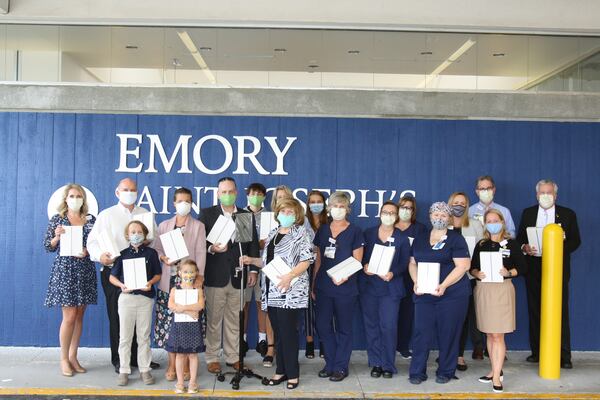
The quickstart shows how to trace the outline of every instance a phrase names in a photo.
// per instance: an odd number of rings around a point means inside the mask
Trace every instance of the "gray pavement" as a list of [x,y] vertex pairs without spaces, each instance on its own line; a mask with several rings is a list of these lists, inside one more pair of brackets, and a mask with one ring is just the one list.
[[[215,377],[207,372],[203,355],[200,356],[199,384],[201,389],[200,396],[210,398],[248,397],[259,398],[466,398],[600,398],[600,352],[575,352],[573,356],[574,370],[561,370],[561,378],[557,380],[546,380],[538,377],[538,365],[524,362],[527,352],[510,352],[504,369],[505,379],[504,383],[505,393],[501,395],[492,395],[491,385],[479,383],[476,378],[489,372],[489,360],[474,361],[467,357],[468,371],[456,373],[459,379],[444,385],[435,383],[436,352],[431,353],[428,369],[429,380],[420,385],[411,385],[407,379],[409,361],[397,357],[398,375],[391,379],[371,379],[365,351],[355,351],[352,356],[350,376],[341,383],[333,383],[316,375],[325,363],[320,359],[307,360],[300,352],[301,371],[300,386],[295,390],[286,390],[283,385],[276,387],[265,387],[255,378],[243,380],[239,391],[232,391],[229,378],[224,382],[218,382]],[[77,374],[73,377],[62,377],[59,368],[59,348],[32,348],[0,347],[0,396],[13,397],[20,395],[27,398],[47,397],[64,399],[79,398],[104,398],[128,396],[139,398],[160,396],[176,398],[173,392],[174,383],[165,380],[166,354],[163,350],[154,350],[153,359],[161,364],[161,368],[153,372],[157,383],[148,387],[141,382],[138,371],[134,369],[129,385],[123,388],[116,385],[116,375],[109,365],[109,349],[83,348],[80,352],[80,363],[89,370],[84,374]],[[249,350],[247,364],[258,374],[269,376],[274,373],[274,368],[263,368],[260,356],[253,350]]]

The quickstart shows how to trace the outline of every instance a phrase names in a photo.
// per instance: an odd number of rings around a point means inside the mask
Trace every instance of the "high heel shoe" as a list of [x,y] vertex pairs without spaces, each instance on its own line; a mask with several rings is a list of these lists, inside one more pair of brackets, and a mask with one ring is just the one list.
[[292,390],[297,388],[299,384],[299,380],[298,378],[296,382],[291,382],[288,380],[286,387],[288,390]]
[[308,359],[314,359],[314,341],[307,341],[306,344],[305,353],[305,357]]
[[268,386],[275,386],[280,384],[288,379],[286,375],[284,375],[279,378],[280,379],[269,379],[268,384]]
[[63,376],[68,377],[72,377],[73,375],[73,370],[69,362],[67,361],[61,361],[61,372]]
[[69,362],[70,365],[73,371],[79,373],[85,373],[88,371],[83,367],[78,363],[79,362],[75,363]]

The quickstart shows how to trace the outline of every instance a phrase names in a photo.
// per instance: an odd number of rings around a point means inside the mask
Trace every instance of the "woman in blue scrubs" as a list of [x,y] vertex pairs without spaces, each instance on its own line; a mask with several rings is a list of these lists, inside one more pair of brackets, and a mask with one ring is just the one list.
[[[436,373],[436,382],[442,384],[446,383],[455,377],[456,363],[462,326],[466,315],[471,288],[466,274],[470,266],[470,257],[466,241],[460,233],[447,229],[451,216],[451,210],[445,202],[436,202],[430,207],[429,214],[432,228],[428,235],[418,237],[413,241],[412,254],[409,265],[409,272],[414,283],[415,321],[413,341],[413,354],[409,370],[409,381],[413,384],[419,384],[427,379],[426,368],[431,345],[436,339],[439,347],[439,364]],[[420,292],[417,282],[417,273],[420,263],[438,263],[440,267],[439,283],[433,294],[424,294]]]
[[[337,282],[327,275],[326,271],[350,257],[362,262],[364,241],[362,230],[348,221],[346,217],[350,212],[350,200],[347,194],[343,192],[335,192],[329,197],[328,210],[332,219],[331,223],[322,225],[315,236],[314,243],[317,248],[317,256],[314,269],[315,281],[313,287],[313,294],[316,306],[316,323],[317,331],[324,346],[326,366],[317,374],[322,378],[327,378],[331,381],[338,382],[348,376],[350,358],[352,351],[353,329],[353,321],[358,299],[357,273],[347,279]],[[335,333],[331,321],[335,320]]]
[[[414,306],[412,293],[413,289],[413,283],[407,269],[403,274],[403,279],[407,295],[400,301],[398,324],[398,336],[396,349],[401,355],[403,359],[411,359],[410,344],[412,336],[414,321]],[[395,225],[408,239],[411,246],[413,241],[417,236],[426,235],[428,231],[427,227],[420,222],[416,221],[417,209],[416,199],[412,196],[408,195],[402,197],[398,203],[399,211],[399,218]]]
[[[380,224],[365,231],[365,255],[363,260],[364,268],[359,275],[359,284],[360,300],[367,342],[368,365],[372,367],[371,376],[378,379],[382,374],[384,378],[392,378],[393,374],[398,372],[395,365],[398,319],[398,313],[400,301],[406,294],[403,277],[404,273],[407,269],[410,256],[410,246],[408,238],[402,234],[400,230],[394,227],[398,217],[398,205],[390,200],[382,205],[380,212]],[[376,274],[368,272],[371,256],[376,245],[394,248],[394,253],[388,273]]]

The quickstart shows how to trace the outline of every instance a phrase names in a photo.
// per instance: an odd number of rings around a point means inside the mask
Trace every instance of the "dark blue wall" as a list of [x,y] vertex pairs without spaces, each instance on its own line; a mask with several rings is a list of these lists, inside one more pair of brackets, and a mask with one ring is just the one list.
[[[572,341],[575,350],[600,350],[600,323],[598,319],[596,294],[600,273],[592,258],[593,226],[599,224],[597,201],[600,197],[600,123],[590,123],[316,118],[242,117],[209,117],[24,113],[0,113],[0,185],[4,192],[0,204],[0,277],[0,345],[57,346],[60,310],[43,308],[43,302],[53,256],[45,253],[41,241],[48,222],[46,208],[49,196],[60,186],[73,181],[92,189],[102,210],[116,202],[113,192],[117,181],[130,174],[115,172],[119,163],[120,146],[117,133],[144,134],[139,161],[147,162],[149,150],[147,134],[158,134],[169,157],[180,135],[192,135],[189,151],[191,174],[178,174],[180,159],[176,160],[172,171],[166,174],[158,157],[155,163],[159,173],[137,173],[139,187],[148,186],[159,211],[162,203],[162,186],[215,187],[218,176],[234,175],[241,187],[258,180],[270,187],[283,183],[293,188],[339,188],[353,190],[358,197],[354,205],[353,220],[365,228],[376,223],[377,205],[367,205],[368,218],[357,218],[361,202],[359,189],[370,190],[367,195],[369,201],[377,200],[377,190],[385,190],[384,201],[396,190],[395,201],[402,190],[415,190],[420,208],[419,219],[425,222],[427,206],[433,201],[446,200],[452,191],[467,191],[475,201],[474,180],[480,174],[492,174],[496,180],[498,202],[510,208],[518,225],[521,209],[535,203],[534,185],[540,178],[552,178],[559,183],[559,203],[574,209],[578,214],[583,244],[573,257],[571,301]],[[267,171],[275,171],[275,158],[263,137],[276,135],[281,148],[288,137],[298,137],[285,157],[284,166],[288,176],[260,175],[248,160],[244,165],[249,174],[232,174],[236,167],[237,146],[233,136],[255,136],[263,145],[257,158]],[[192,149],[197,141],[209,134],[220,135],[233,144],[234,162],[223,174],[209,175],[198,172],[192,161]],[[82,342],[82,346],[108,346],[108,337],[103,294],[99,288],[99,304],[88,308]],[[510,349],[527,349],[527,316],[524,283],[517,278],[518,314],[517,331],[508,338]],[[216,168],[223,162],[224,150],[214,141],[209,141],[200,152],[207,167]],[[363,348],[364,334],[360,328],[355,335],[355,347]],[[212,203],[211,192],[201,195],[202,207]],[[245,197],[240,195],[239,205],[244,205]],[[157,215],[158,223],[168,215]]]

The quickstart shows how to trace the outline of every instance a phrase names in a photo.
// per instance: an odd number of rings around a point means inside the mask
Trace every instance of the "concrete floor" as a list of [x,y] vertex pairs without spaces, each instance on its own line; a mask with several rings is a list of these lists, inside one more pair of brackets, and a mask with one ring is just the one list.
[[[232,391],[228,379],[224,382],[218,382],[213,375],[206,372],[203,355],[200,356],[201,366],[199,376],[200,396],[210,398],[340,398],[349,399],[382,398],[600,398],[600,352],[576,352],[573,356],[574,370],[561,370],[561,378],[557,380],[545,380],[538,377],[538,364],[525,363],[526,352],[510,352],[504,368],[505,379],[504,383],[505,391],[502,395],[492,394],[491,385],[479,383],[476,378],[489,372],[489,360],[475,361],[468,358],[468,371],[456,373],[459,379],[444,385],[435,383],[435,353],[431,354],[428,370],[429,380],[420,385],[411,385],[407,379],[409,361],[397,357],[398,375],[391,379],[371,379],[365,351],[354,351],[352,358],[350,376],[340,384],[316,377],[324,362],[319,359],[308,360],[301,354],[301,383],[297,390],[286,390],[283,385],[274,388],[264,386],[255,378],[242,380],[240,391]],[[73,399],[78,398],[106,398],[129,396],[137,398],[153,397],[176,398],[173,389],[174,384],[165,380],[166,352],[155,349],[153,359],[161,364],[161,369],[152,372],[158,382],[151,386],[143,385],[135,368],[128,386],[123,388],[116,385],[116,375],[109,365],[109,349],[83,348],[80,352],[80,361],[89,371],[84,374],[77,374],[73,377],[63,377],[59,371],[59,348],[26,348],[0,347],[0,396],[8,397]],[[247,358],[248,365],[257,373],[271,376],[275,368],[264,368],[258,354],[251,349]]]

